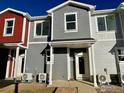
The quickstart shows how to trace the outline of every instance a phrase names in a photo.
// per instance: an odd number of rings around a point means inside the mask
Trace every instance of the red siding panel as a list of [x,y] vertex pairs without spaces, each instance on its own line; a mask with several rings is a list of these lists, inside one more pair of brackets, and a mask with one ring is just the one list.
[[[23,23],[23,16],[19,14],[9,11],[6,12],[0,15],[0,42],[11,43],[17,43],[21,42],[22,33]],[[9,19],[7,18],[15,18],[15,23],[14,32],[13,36],[3,36],[4,30],[5,19]]]

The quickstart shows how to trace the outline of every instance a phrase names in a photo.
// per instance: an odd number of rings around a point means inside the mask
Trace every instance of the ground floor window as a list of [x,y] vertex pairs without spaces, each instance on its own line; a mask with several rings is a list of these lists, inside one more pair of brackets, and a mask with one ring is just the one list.
[[46,63],[49,64],[50,62],[50,49],[47,49],[46,52]]
[[118,48],[116,49],[117,57],[119,62],[124,62],[124,48]]

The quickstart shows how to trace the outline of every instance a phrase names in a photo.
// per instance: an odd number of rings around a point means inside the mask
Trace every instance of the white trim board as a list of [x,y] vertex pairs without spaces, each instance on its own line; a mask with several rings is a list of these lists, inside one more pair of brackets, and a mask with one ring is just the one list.
[[25,33],[26,27],[26,18],[24,16],[23,20],[23,24],[22,35],[22,41],[24,44],[25,35],[26,31]]
[[98,39],[100,40],[96,40],[96,43],[98,41],[102,41],[100,42],[105,41],[115,41],[119,40],[123,41],[123,39]]
[[30,42],[27,44],[45,44],[43,43],[48,44],[49,44],[49,42]]
[[53,28],[54,24],[53,26],[54,22],[53,23],[54,19],[54,13],[51,14],[52,19],[51,26],[51,40],[53,40]]
[[29,44],[30,34],[31,26],[31,22],[29,20],[28,32],[28,36],[27,40],[28,38],[27,43],[27,48],[29,48]]
[[49,78],[49,85],[53,84],[52,83],[52,76],[53,64],[54,60],[53,55],[53,48],[54,47],[50,46],[50,65]]
[[89,16],[89,20],[90,30],[90,35],[92,39],[93,37],[93,32],[92,28],[93,30],[92,26],[92,22],[91,15],[91,11],[88,12]]
[[69,81],[71,78],[71,73],[70,60],[70,50],[71,49],[67,48],[67,77]]

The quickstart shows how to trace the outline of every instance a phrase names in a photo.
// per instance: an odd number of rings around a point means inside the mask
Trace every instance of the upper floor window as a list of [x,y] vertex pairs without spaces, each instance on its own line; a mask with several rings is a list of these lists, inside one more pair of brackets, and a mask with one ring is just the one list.
[[120,48],[116,49],[118,60],[120,62],[124,61],[124,48]]
[[107,16],[103,16],[97,17],[98,32],[99,31],[114,31],[116,28],[115,16],[113,15],[105,15]]
[[12,36],[14,31],[15,18],[10,18],[12,19],[5,19],[4,32],[4,36]]
[[68,32],[77,32],[77,13],[65,13],[65,31]]
[[49,27],[49,22],[47,21],[36,21],[35,24],[34,37],[38,37],[47,36],[48,35]]

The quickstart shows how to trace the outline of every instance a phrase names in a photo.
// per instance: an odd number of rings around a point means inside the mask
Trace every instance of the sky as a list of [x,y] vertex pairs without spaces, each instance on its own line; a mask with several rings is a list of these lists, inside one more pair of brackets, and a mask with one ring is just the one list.
[[[27,12],[32,16],[36,16],[47,15],[47,12],[46,11],[56,6],[57,5],[58,5],[68,0],[0,0],[0,11],[1,11],[9,7],[9,8],[13,8],[17,10],[24,11],[22,12]],[[95,5],[96,5],[96,8],[97,10],[102,9],[109,9],[116,8],[120,3],[124,2],[124,0],[76,0],[76,1],[88,4]]]

